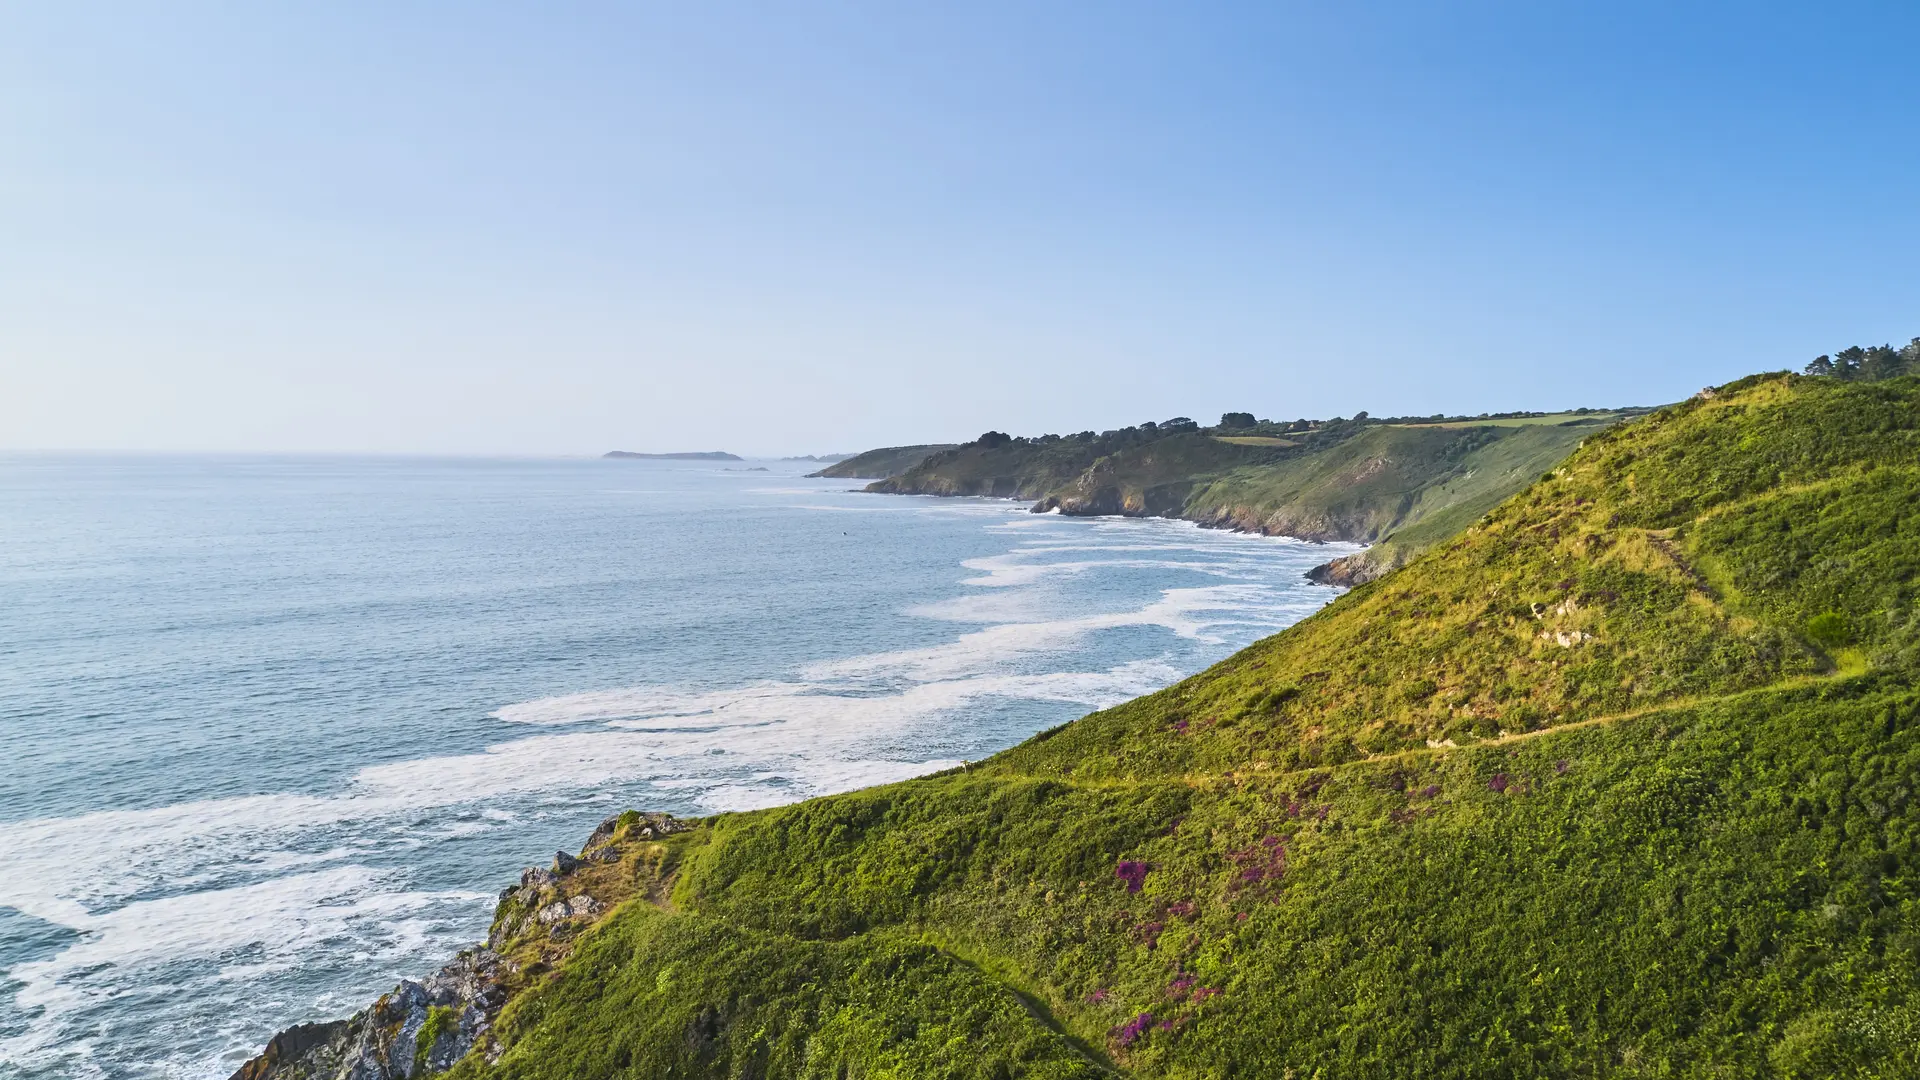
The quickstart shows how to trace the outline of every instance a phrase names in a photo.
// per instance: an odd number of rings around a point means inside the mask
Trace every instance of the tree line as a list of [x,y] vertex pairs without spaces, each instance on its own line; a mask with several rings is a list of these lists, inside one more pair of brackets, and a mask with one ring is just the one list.
[[1920,373],[1920,337],[1916,337],[1906,345],[1897,349],[1890,345],[1866,347],[1854,346],[1830,355],[1817,356],[1804,370],[1809,375],[1836,378],[1845,381],[1873,381]]

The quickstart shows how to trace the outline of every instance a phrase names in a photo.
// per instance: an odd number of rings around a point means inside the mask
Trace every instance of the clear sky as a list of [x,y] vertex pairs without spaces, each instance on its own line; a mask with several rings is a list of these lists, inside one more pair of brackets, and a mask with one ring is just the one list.
[[1034,435],[1241,409],[1279,418],[1659,403],[1752,371],[1802,365],[1817,352],[1920,335],[1920,4],[1517,2],[770,4],[90,3],[0,3],[0,447],[594,453],[610,448],[797,453],[971,437],[987,427]]

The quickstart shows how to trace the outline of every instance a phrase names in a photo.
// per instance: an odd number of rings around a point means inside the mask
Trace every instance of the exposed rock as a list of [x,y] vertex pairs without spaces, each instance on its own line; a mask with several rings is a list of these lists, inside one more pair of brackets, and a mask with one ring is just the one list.
[[590,836],[582,852],[584,858],[594,858],[589,853],[612,839],[618,832],[623,819],[630,822],[629,836],[645,840],[654,840],[693,829],[693,824],[664,813],[654,812],[629,812],[604,819]]
[[[260,1055],[248,1062],[232,1075],[231,1080],[276,1080],[283,1077],[302,1077],[310,1075],[334,1075],[338,1068],[342,1050],[350,1041],[358,1017],[354,1020],[295,1025],[275,1035]],[[306,1068],[311,1063],[312,1072]]]
[[538,925],[555,942],[564,942],[585,929],[612,905],[585,892],[575,872],[620,861],[624,839],[651,841],[696,827],[664,813],[629,813],[608,818],[592,833],[580,858],[557,851],[551,868],[528,867],[517,884],[502,891],[488,945],[463,951],[456,960],[422,982],[405,980],[367,1009],[346,1020],[293,1026],[275,1035],[260,1054],[232,1074],[232,1080],[410,1080],[447,1070],[478,1045],[495,1055],[500,1048],[488,1038],[493,1021],[509,997],[508,981],[519,969],[500,954],[524,931]]
[[1342,557],[1314,567],[1304,575],[1307,579],[1318,584],[1339,587],[1351,588],[1376,579],[1395,567],[1391,564],[1383,563],[1369,557],[1369,550]]
[[[405,980],[366,1010],[343,1022],[297,1025],[275,1035],[262,1054],[233,1073],[232,1080],[403,1080],[448,1069],[484,1037],[507,996],[500,984],[513,970],[511,963],[485,948],[468,950],[424,983]],[[432,1027],[432,1042],[422,1046],[422,1036]]]

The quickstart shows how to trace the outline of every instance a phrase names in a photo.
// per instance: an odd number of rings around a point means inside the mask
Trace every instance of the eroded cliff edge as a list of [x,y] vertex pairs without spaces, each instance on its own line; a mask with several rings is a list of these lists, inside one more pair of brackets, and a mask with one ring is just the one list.
[[524,869],[518,883],[502,891],[486,941],[461,952],[453,961],[422,981],[404,980],[364,1010],[344,1020],[298,1024],[276,1033],[261,1053],[233,1072],[231,1080],[408,1080],[447,1071],[470,1055],[490,1065],[502,1051],[494,1029],[503,1008],[522,990],[556,974],[581,934],[623,903],[666,905],[679,852],[696,824],[664,814],[630,811],[603,820],[576,855],[557,851],[551,866]]

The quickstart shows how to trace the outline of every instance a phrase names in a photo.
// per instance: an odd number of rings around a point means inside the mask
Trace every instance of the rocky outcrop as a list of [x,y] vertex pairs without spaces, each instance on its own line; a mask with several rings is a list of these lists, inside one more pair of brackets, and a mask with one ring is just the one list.
[[1394,564],[1371,558],[1369,550],[1329,561],[1312,568],[1305,575],[1309,580],[1319,584],[1344,588],[1351,588],[1379,578],[1394,568]]
[[424,982],[405,980],[364,1011],[345,1021],[297,1025],[274,1036],[264,1051],[233,1074],[231,1080],[402,1080],[448,1069],[488,1033],[495,1015],[509,996],[503,984],[515,966],[487,948],[470,949]]
[[1384,506],[1366,505],[1348,509],[1310,509],[1295,505],[1265,508],[1237,505],[1190,507],[1183,516],[1203,526],[1273,536],[1285,536],[1317,543],[1337,542],[1370,543],[1378,539],[1386,528],[1396,523],[1405,512],[1405,505]]
[[404,980],[367,1009],[346,1020],[295,1025],[276,1034],[261,1053],[232,1074],[231,1080],[408,1080],[446,1071],[472,1051],[495,1057],[501,1050],[492,1036],[494,1020],[526,976],[548,968],[569,951],[574,938],[634,892],[654,899],[664,891],[670,866],[660,842],[695,826],[666,814],[629,811],[602,821],[577,856],[557,851],[551,867],[527,867],[516,884],[503,890],[486,944],[469,949],[425,981]]
[[1137,491],[1128,490],[1120,486],[1099,486],[1044,496],[1031,507],[1033,513],[1057,512],[1070,516],[1179,517],[1193,485],[1190,481],[1160,485]]

